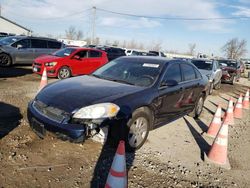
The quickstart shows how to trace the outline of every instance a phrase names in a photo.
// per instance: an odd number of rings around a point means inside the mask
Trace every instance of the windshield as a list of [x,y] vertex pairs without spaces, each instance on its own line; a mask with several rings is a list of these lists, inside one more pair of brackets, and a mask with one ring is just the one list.
[[213,65],[212,61],[202,61],[192,60],[194,61],[190,61],[199,69],[208,70],[212,70],[213,66]]
[[66,48],[59,50],[53,53],[52,55],[60,57],[70,56],[75,50],[76,52],[76,49],[72,48]]
[[228,60],[220,60],[218,61],[221,66],[233,67],[236,68],[237,66],[237,62],[236,61]]
[[153,84],[157,78],[161,70],[162,66],[162,65],[151,60],[151,62],[142,60],[134,59],[117,59],[115,60],[110,62],[94,72],[92,75],[100,78],[114,81],[132,85],[147,87]]
[[19,37],[13,36],[15,37],[5,37],[1,39],[0,40],[0,45],[8,45],[13,43],[19,40],[21,38]]

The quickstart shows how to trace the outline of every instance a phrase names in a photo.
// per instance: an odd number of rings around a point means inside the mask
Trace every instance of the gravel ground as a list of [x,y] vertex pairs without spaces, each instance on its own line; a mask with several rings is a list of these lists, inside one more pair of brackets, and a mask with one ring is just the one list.
[[[82,144],[76,144],[57,139],[54,135],[50,134],[43,140],[39,139],[31,130],[27,121],[26,112],[28,102],[34,97],[37,92],[40,80],[39,76],[32,74],[30,67],[19,66],[10,68],[0,68],[0,187],[102,187],[104,186],[115,151],[115,150],[99,143],[89,140]],[[210,163],[206,162],[206,155],[213,141],[214,140],[206,136],[205,132],[215,112],[217,104],[221,103],[224,112],[226,110],[228,97],[232,97],[236,100],[240,92],[245,92],[250,83],[247,79],[243,78],[239,82],[233,86],[228,84],[223,84],[221,89],[215,92],[207,98],[204,110],[200,118],[196,120],[187,116],[177,120],[167,125],[150,132],[148,140],[142,148],[135,153],[126,153],[128,176],[128,187],[250,187],[250,118],[249,111],[244,110],[244,118],[241,120],[235,120],[235,125],[229,127],[229,143],[228,156],[231,166],[231,170],[227,170]],[[55,79],[49,79],[50,82],[58,81]]]

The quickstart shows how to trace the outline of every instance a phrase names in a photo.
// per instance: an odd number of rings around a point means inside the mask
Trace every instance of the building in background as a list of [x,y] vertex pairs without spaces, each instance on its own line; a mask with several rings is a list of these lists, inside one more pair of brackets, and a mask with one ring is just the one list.
[[6,18],[2,16],[0,16],[0,32],[10,34],[21,35],[25,35],[30,36],[32,32],[31,30],[24,27]]

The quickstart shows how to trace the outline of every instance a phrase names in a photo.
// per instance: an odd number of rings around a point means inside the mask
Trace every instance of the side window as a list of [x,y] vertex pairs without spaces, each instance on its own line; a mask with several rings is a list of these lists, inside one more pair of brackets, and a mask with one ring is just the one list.
[[12,43],[12,47],[18,48],[16,47],[21,46],[23,46],[20,48],[30,48],[30,40],[28,39],[24,39],[20,40],[16,42],[13,44]]
[[190,65],[186,64],[181,64],[181,68],[183,73],[184,79],[186,81],[192,80],[196,79],[196,76],[194,68]]
[[163,78],[164,81],[170,80],[174,80],[178,82],[178,83],[181,82],[181,73],[179,64],[173,64],[172,66],[171,64],[169,68],[168,68],[166,73],[165,74]]
[[52,41],[48,41],[48,48],[53,49],[60,49],[61,47],[61,43],[59,42]]
[[82,50],[84,51],[77,52],[75,55],[79,56],[81,58],[86,58],[87,56],[87,50]]
[[34,48],[47,48],[47,41],[45,40],[35,39],[31,39],[31,47]]
[[102,53],[98,51],[90,50],[89,53],[89,57],[92,58],[101,57],[102,55]]

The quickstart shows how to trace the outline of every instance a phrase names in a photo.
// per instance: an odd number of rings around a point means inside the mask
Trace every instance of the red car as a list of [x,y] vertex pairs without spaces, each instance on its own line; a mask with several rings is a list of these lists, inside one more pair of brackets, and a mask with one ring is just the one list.
[[41,56],[35,59],[33,65],[33,72],[42,75],[44,68],[45,66],[46,68],[48,77],[58,77],[59,79],[63,79],[68,78],[71,76],[89,74],[108,62],[108,60],[106,52],[97,49],[93,49],[77,47],[68,47],[70,48],[65,48],[57,51],[51,55],[47,55]]

